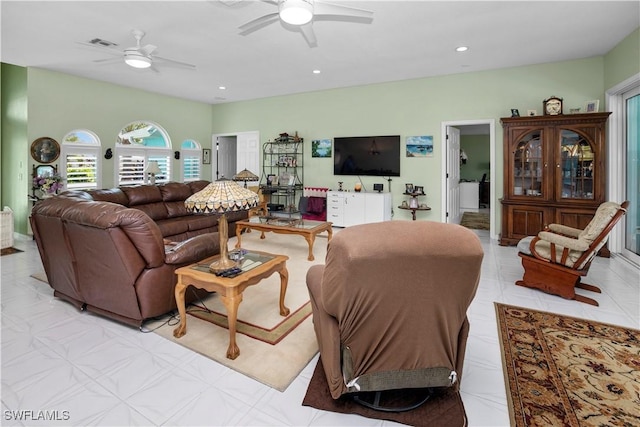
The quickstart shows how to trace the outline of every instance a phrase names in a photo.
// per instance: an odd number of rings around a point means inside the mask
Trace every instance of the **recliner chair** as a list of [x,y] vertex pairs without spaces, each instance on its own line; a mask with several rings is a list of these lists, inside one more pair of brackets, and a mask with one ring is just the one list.
[[311,298],[314,326],[319,346],[321,359],[332,397],[336,399],[345,394],[357,395],[363,392],[379,392],[402,389],[417,389],[437,387],[453,387],[457,390],[461,376],[469,326],[467,310],[475,294],[479,282],[483,250],[477,235],[463,226],[426,221],[388,221],[349,227],[342,230],[329,242],[326,264],[312,266],[307,272],[307,284]]
[[525,272],[522,280],[516,281],[517,285],[541,290],[545,292],[597,306],[598,302],[591,298],[575,293],[575,287],[598,293],[602,292],[597,286],[581,283],[581,277],[587,275],[592,261],[600,249],[606,244],[610,232],[626,212],[629,202],[625,201],[621,205],[614,202],[605,202],[600,205],[589,224],[582,230],[559,224],[550,224],[536,236],[529,236],[522,239],[517,245]]

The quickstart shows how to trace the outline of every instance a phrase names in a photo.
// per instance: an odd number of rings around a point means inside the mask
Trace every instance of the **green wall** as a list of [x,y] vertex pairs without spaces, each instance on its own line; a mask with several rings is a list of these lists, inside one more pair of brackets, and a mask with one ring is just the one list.
[[[442,155],[441,122],[492,119],[496,120],[496,141],[498,155],[495,180],[497,189],[492,206],[498,206],[497,199],[502,196],[502,133],[499,119],[510,115],[510,108],[516,108],[523,112],[535,108],[541,114],[543,100],[551,95],[563,97],[566,111],[575,107],[582,107],[587,100],[600,98],[602,106],[604,94],[603,57],[572,61],[403,81],[331,90],[217,105],[213,107],[213,127],[215,133],[225,133],[240,130],[258,130],[263,140],[275,137],[282,132],[298,132],[305,140],[304,185],[337,188],[337,181],[344,181],[344,188],[352,188],[358,177],[334,177],[332,170],[333,158],[311,158],[310,149],[311,140],[341,136],[400,134],[404,143],[405,137],[416,135],[433,135],[435,156],[428,158],[401,158],[402,177],[392,179],[394,206],[400,205],[405,182],[424,186],[427,195],[426,202],[433,210],[420,213],[420,218],[439,221],[441,217]],[[370,177],[362,177],[366,188],[372,188],[372,184],[383,180]],[[410,213],[395,209],[395,219],[410,219]]]
[[460,138],[461,149],[464,150],[468,157],[467,163],[460,166],[460,179],[480,181],[484,173],[487,173],[487,181],[490,181],[490,139],[489,135],[462,135]]
[[26,220],[29,208],[27,198],[29,192],[27,187],[30,183],[29,148],[27,141],[27,69],[7,64],[0,64],[1,76],[1,91],[0,104],[2,119],[0,152],[2,171],[0,181],[0,190],[1,208],[8,205],[14,212],[14,224],[16,232],[26,234]]
[[635,75],[640,72],[640,28],[638,28],[617,45],[617,46],[605,55],[605,72],[604,81],[606,90]]

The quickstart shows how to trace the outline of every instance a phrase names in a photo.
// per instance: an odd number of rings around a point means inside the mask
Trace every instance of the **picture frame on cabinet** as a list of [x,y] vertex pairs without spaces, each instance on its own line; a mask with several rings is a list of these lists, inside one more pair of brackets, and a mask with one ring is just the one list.
[[585,105],[585,112],[588,113],[595,113],[599,111],[599,100],[590,100],[592,101],[587,101]]
[[267,177],[267,184],[268,186],[277,185],[276,175],[274,174],[268,174]]
[[409,183],[408,183],[406,184],[405,185],[405,190],[406,194],[412,194],[414,190],[414,188],[413,184]]
[[203,149],[203,164],[211,164],[211,149]]

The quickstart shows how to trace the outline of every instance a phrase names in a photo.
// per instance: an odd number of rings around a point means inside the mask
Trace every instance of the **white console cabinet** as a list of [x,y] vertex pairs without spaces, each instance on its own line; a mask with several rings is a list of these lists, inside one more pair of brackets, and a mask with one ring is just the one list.
[[349,192],[329,191],[327,194],[327,221],[332,222],[333,226],[344,227],[361,224],[386,221],[391,220],[391,204],[392,202],[391,193],[385,193]]

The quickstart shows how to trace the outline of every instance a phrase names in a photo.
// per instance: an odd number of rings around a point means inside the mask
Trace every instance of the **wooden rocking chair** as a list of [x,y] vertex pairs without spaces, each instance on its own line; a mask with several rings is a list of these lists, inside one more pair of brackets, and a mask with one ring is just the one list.
[[591,298],[574,293],[576,287],[594,292],[601,293],[599,287],[579,282],[582,276],[587,275],[592,260],[607,241],[609,233],[626,212],[629,202],[620,203],[606,202],[600,205],[590,223],[582,230],[558,224],[551,224],[536,236],[530,236],[523,239],[518,243],[519,252],[525,272],[522,280],[517,281],[516,285],[539,289],[545,292],[597,306],[598,302]]

